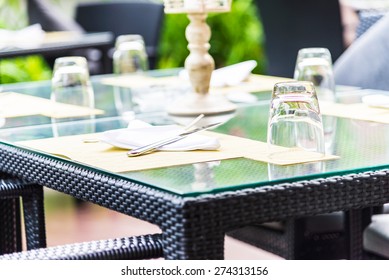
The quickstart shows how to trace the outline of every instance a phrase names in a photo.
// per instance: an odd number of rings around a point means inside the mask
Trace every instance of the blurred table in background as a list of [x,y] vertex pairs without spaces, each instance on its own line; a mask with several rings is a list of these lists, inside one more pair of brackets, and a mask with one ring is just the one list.
[[114,39],[112,33],[108,32],[79,34],[71,32],[51,32],[46,34],[42,41],[39,43],[33,44],[30,42],[23,45],[19,38],[17,44],[10,42],[9,46],[4,45],[0,50],[0,63],[2,58],[11,58],[21,56],[34,55],[38,54],[41,55],[50,62],[55,60],[55,58],[62,56],[74,55],[75,51],[90,49],[96,49],[100,50],[102,55],[101,59],[103,64],[104,72],[107,73],[112,69],[111,63],[107,55],[108,50],[113,44]]

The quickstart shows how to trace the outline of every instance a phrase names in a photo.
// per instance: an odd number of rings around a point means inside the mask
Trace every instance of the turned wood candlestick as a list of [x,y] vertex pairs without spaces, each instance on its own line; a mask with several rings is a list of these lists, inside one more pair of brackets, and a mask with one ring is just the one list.
[[193,92],[180,98],[168,107],[168,113],[174,115],[195,115],[204,114],[209,115],[225,113],[229,113],[235,111],[236,105],[228,101],[224,95],[210,94],[210,84],[212,73],[215,67],[214,59],[209,53],[210,46],[209,41],[211,37],[211,30],[206,21],[207,17],[207,12],[225,12],[230,10],[230,0],[217,1],[207,0],[208,1],[200,0],[165,0],[165,13],[187,13],[190,22],[186,29],[185,33],[190,53],[185,61],[185,68],[189,77]]

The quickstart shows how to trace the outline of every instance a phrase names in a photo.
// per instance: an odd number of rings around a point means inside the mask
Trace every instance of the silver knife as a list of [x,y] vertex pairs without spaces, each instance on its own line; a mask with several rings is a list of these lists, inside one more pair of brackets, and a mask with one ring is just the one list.
[[209,129],[217,126],[221,124],[221,122],[211,124],[201,127],[192,129],[179,134],[150,144],[128,151],[127,154],[129,157],[133,157],[142,155],[156,150],[161,147],[178,141],[185,138],[190,135],[195,133]]

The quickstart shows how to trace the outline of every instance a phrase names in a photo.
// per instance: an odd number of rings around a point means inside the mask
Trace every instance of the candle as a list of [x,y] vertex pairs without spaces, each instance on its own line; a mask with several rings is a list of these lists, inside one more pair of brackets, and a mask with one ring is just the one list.
[[192,11],[204,11],[203,6],[203,1],[201,0],[184,0],[184,9]]

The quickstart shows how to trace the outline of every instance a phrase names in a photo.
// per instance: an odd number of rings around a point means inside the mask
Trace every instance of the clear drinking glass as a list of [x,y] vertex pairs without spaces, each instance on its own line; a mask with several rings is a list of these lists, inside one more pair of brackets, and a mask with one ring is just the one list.
[[[124,35],[118,36],[115,43],[115,50],[113,54],[113,69],[115,74],[141,73],[149,69],[148,60],[144,41],[142,36],[137,34],[128,34]],[[114,96],[115,106],[119,114],[125,117],[132,114],[138,105],[134,102],[134,93],[132,89],[121,87],[114,87]]]
[[118,36],[120,37],[116,38],[115,49],[113,56],[113,65],[114,73],[121,74],[139,72],[147,71],[149,68],[148,62],[148,58],[144,41],[142,35],[132,34]]
[[286,156],[285,153],[279,150],[279,146],[291,148],[295,148],[319,153],[324,155],[325,151],[323,127],[318,101],[314,86],[311,82],[283,82],[275,84],[272,95],[270,106],[270,111],[267,135],[267,141],[269,145],[270,153],[272,158],[282,159]]
[[[336,100],[335,81],[332,66],[332,60],[330,52],[327,48],[305,48],[300,50],[299,50],[296,63],[294,75],[294,80],[305,81],[309,81],[313,83],[315,87],[319,101],[335,102]],[[323,116],[323,127],[324,129],[326,152],[331,153],[334,147],[334,140],[336,128],[336,118],[332,116]]]
[[[52,102],[69,104],[91,108],[94,108],[94,94],[90,79],[87,61],[85,57],[79,57],[74,56],[70,57],[62,57],[55,60],[51,86],[51,100]],[[55,136],[59,136],[67,134],[71,134],[71,129],[64,131],[59,131],[56,124],[59,122],[80,120],[88,118],[92,118],[95,116],[91,115],[86,117],[73,117],[57,119],[52,118],[53,132]],[[85,133],[91,132],[90,129],[85,129]]]
[[89,72],[86,59],[83,57],[62,57],[55,60],[52,81],[51,101],[57,102],[93,108],[94,108],[94,95],[89,76]]
[[335,83],[334,76],[332,68],[332,60],[331,55],[329,50],[325,48],[306,48],[299,50],[296,63],[294,75],[294,80],[305,81],[309,81],[313,83],[316,89],[319,100],[335,101]]

